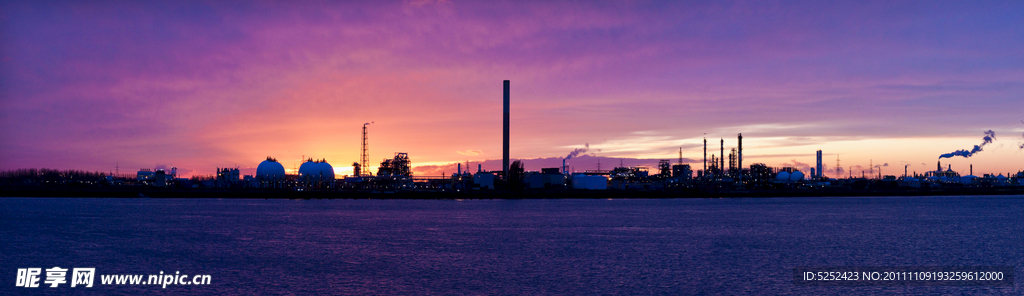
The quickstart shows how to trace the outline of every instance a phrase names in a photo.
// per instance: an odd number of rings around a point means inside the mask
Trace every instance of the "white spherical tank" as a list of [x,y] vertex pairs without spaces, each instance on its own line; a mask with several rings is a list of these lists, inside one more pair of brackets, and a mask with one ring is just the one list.
[[256,174],[257,178],[268,180],[272,180],[281,179],[285,177],[285,170],[282,164],[281,164],[275,159],[269,156],[267,159],[259,164],[257,168]]
[[804,173],[803,173],[800,171],[795,171],[789,175],[789,181],[793,182],[802,181],[804,178]]
[[789,181],[790,175],[790,173],[785,171],[782,171],[777,174],[776,179],[778,181],[782,181],[784,182]]
[[335,174],[333,168],[330,164],[325,161],[322,162],[318,164],[319,172],[320,176],[322,176],[323,180],[329,180],[333,181],[335,178]]
[[309,159],[300,166],[299,173],[300,178],[308,180],[333,181],[335,177],[333,167],[324,160],[313,161],[312,159]]
[[315,164],[311,158],[300,165],[298,173],[300,177],[305,176],[313,172],[313,166],[315,166]]

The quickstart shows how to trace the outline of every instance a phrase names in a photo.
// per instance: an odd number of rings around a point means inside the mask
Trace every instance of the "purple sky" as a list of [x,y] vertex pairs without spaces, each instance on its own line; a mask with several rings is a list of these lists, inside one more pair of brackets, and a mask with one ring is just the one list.
[[94,2],[5,1],[0,6],[0,170],[37,167],[110,171],[119,163],[123,173],[158,166],[175,166],[187,174],[212,174],[216,166],[252,169],[267,156],[275,156],[291,169],[302,157],[327,158],[341,175],[351,173],[350,163],[359,159],[360,127],[370,120],[370,163],[407,151],[422,175],[451,170],[453,163],[501,158],[501,79],[512,80],[512,156],[525,159],[561,157],[589,142],[591,153],[605,158],[677,159],[680,146],[686,159],[701,161],[701,139],[706,133],[717,155],[719,138],[726,138],[726,150],[736,146],[736,133],[744,133],[744,164],[763,162],[774,166],[812,164],[814,151],[822,148],[831,173],[838,154],[844,168],[882,163],[921,172],[932,169],[938,155],[979,145],[986,129],[996,132],[996,140],[972,158],[943,159],[963,173],[973,163],[977,174],[1015,172],[1024,167],[1024,103],[1024,2],[793,1],[773,2],[672,1],[658,2],[447,1],[363,2]]

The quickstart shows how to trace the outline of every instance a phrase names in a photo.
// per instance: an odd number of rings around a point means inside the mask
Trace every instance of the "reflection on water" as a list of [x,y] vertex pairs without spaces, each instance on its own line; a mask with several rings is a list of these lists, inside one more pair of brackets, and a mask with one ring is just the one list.
[[[972,196],[968,197],[904,197],[632,200],[482,200],[449,201],[130,199],[0,199],[0,277],[13,283],[17,267],[97,267],[97,274],[155,274],[161,271],[213,275],[211,286],[95,286],[91,291],[106,294],[154,293],[159,290],[189,294],[250,294],[254,293],[337,294],[851,294],[1020,294],[1017,288],[901,287],[795,287],[791,281],[793,266],[1024,266],[1024,196]],[[27,292],[12,285],[0,285],[0,294]],[[69,286],[31,292],[69,292]]]

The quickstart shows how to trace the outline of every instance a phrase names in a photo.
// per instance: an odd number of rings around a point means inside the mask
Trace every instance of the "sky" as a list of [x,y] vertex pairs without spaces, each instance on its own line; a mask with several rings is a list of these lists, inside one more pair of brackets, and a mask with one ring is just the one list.
[[742,132],[744,162],[809,169],[816,150],[823,150],[826,176],[855,174],[876,165],[885,174],[934,170],[939,155],[981,144],[989,129],[996,138],[971,157],[944,158],[942,163],[965,175],[973,164],[975,174],[1018,172],[1024,164],[1024,1],[465,1],[103,1],[5,1],[0,4],[0,169],[45,168],[131,173],[141,168],[178,168],[179,175],[212,175],[217,167],[237,167],[249,175],[269,155],[291,170],[304,158],[326,159],[340,175],[352,174],[351,164],[360,159],[361,128],[368,122],[371,167],[399,152],[408,152],[417,175],[452,173],[456,163],[482,164],[484,170],[499,170],[502,151],[502,80],[511,80],[511,158],[526,160],[527,171],[558,165],[572,150],[590,147],[582,156],[568,162],[576,171],[623,164],[655,166],[657,159],[682,159],[701,169],[703,137],[708,137],[708,154],[719,154],[721,138],[728,153]]

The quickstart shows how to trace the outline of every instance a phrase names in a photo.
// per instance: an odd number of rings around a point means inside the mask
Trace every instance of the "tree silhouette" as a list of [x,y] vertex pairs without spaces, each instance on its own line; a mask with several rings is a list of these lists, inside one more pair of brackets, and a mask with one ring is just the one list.
[[508,185],[510,190],[520,190],[524,188],[525,171],[522,163],[519,159],[510,164],[508,175]]

